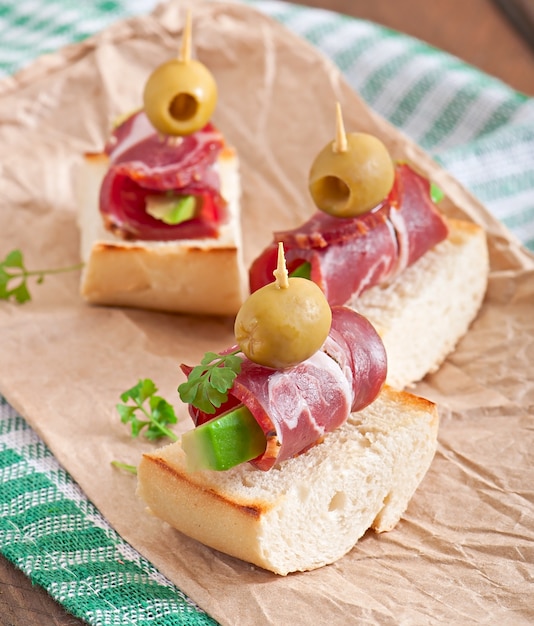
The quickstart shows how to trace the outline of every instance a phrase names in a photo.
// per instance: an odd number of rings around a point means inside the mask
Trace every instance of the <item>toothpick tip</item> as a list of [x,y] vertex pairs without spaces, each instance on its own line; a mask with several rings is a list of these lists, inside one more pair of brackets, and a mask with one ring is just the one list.
[[283,243],[279,241],[278,246],[277,268],[274,270],[273,274],[275,278],[276,285],[280,288],[288,288],[289,284],[288,272],[287,270],[284,251]]
[[339,153],[346,152],[348,148],[347,137],[344,126],[341,107],[340,103],[336,101],[336,133],[333,145],[333,152]]
[[190,7],[187,8],[185,21],[182,35],[181,46],[179,53],[178,59],[181,61],[186,63],[190,61],[191,57],[191,49],[192,27],[192,12]]

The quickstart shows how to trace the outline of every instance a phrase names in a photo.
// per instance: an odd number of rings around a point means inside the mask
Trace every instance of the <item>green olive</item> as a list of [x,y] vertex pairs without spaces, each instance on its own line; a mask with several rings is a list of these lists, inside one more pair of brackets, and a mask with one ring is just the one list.
[[395,175],[394,164],[385,145],[375,136],[364,133],[350,133],[346,135],[347,142],[346,151],[336,151],[334,141],[327,144],[313,162],[309,175],[309,190],[316,205],[320,210],[337,217],[353,217],[369,211],[380,203],[389,193],[393,185]]
[[217,102],[217,87],[214,77],[204,64],[194,59],[185,60],[173,59],[157,67],[147,80],[143,94],[144,110],[151,123],[160,133],[170,135],[188,135],[202,128],[210,121]]
[[307,359],[320,349],[330,330],[332,316],[330,307],[321,289],[313,282],[304,278],[289,278],[287,288],[281,288],[275,283],[268,284],[251,294],[243,304],[236,317],[234,328],[237,343],[245,355],[254,362],[273,368],[291,367]]

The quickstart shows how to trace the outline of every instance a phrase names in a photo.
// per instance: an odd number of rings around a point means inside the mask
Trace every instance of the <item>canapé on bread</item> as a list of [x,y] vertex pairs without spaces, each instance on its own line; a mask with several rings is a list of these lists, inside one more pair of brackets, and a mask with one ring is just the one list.
[[336,122],[336,137],[319,152],[311,167],[308,187],[318,209],[296,228],[274,232],[272,241],[254,260],[249,271],[250,288],[253,292],[269,281],[277,242],[283,241],[290,271],[319,283],[331,305],[345,305],[364,315],[376,328],[385,344],[388,357],[388,384],[400,389],[410,386],[438,368],[466,332],[482,304],[489,276],[489,258],[485,234],[482,228],[469,222],[446,218],[439,206],[443,194],[423,172],[419,172],[416,164],[392,160],[383,144],[375,137],[362,133],[345,134],[338,104]]
[[369,527],[378,532],[391,530],[403,515],[413,494],[424,476],[435,454],[438,426],[438,414],[434,403],[384,386],[378,398],[361,412],[352,414],[344,425],[324,437],[323,441],[302,454],[286,461],[266,472],[259,471],[248,464],[242,464],[224,472],[204,471],[189,473],[186,468],[186,458],[179,441],[142,457],[138,470],[138,494],[145,502],[151,512],[181,532],[215,549],[281,575],[292,572],[312,570],[336,561],[351,550]]
[[215,165],[221,181],[221,194],[228,203],[228,220],[221,225],[219,237],[213,238],[189,239],[165,242],[143,241],[125,241],[105,229],[99,210],[99,188],[110,164],[105,153],[86,155],[78,172],[76,186],[79,209],[82,260],[85,264],[81,282],[81,295],[92,304],[133,307],[173,312],[213,315],[235,315],[246,296],[246,271],[242,257],[242,240],[240,220],[240,187],[238,158],[234,150],[227,146],[222,151]]
[[426,253],[414,264],[403,271],[392,283],[373,287],[346,304],[370,320],[382,338],[388,357],[387,383],[402,390],[437,370],[465,334],[478,313],[485,295],[489,272],[489,259],[485,231],[474,223],[448,218],[449,236]]
[[235,315],[246,294],[246,274],[242,259],[240,216],[240,182],[237,155],[211,122],[218,96],[217,82],[211,71],[200,61],[191,57],[192,17],[188,9],[182,32],[179,54],[156,67],[148,77],[143,89],[143,108],[118,120],[101,155],[86,155],[77,185],[80,219],[82,258],[86,265],[82,275],[81,294],[90,303],[196,314]]

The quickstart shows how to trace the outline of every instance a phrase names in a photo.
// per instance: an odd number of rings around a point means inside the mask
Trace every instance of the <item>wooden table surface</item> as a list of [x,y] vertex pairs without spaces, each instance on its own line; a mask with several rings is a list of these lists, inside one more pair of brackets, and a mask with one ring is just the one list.
[[[379,23],[423,40],[458,57],[503,81],[519,91],[534,97],[534,36],[530,34],[530,40],[513,27],[499,7],[500,3],[488,0],[356,0],[294,0],[298,4],[329,9]],[[42,589],[34,586],[21,572],[0,556],[0,626],[83,626],[83,622],[71,616]],[[504,0],[510,8],[517,5],[523,26],[534,26],[534,0]]]

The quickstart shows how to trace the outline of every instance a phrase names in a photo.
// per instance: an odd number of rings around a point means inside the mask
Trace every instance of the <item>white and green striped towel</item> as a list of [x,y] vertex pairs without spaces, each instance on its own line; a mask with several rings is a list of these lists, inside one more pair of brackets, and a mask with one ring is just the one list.
[[[371,23],[320,10],[305,8],[274,0],[246,0],[250,4],[286,25],[330,57],[368,104],[423,147],[471,191],[530,249],[534,251],[534,101],[446,54],[417,41]],[[0,396],[0,551],[76,616],[93,625],[139,624],[153,626],[215,624],[109,526],[22,418]],[[121,18],[153,10],[156,0],[101,0],[88,3],[70,0],[10,0],[0,3],[0,76],[9,76],[41,54],[81,40]]]

